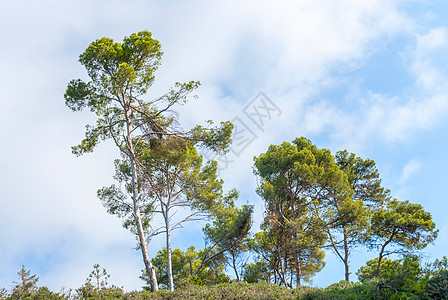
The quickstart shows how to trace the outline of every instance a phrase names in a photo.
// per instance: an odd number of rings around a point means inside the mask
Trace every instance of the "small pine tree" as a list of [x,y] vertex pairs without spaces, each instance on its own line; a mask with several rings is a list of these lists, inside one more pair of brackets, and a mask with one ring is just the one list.
[[[94,270],[90,273],[83,286],[76,290],[79,296],[86,298],[98,296],[102,296],[106,291],[108,283],[107,281],[110,276],[107,272],[105,268],[101,269],[99,264],[95,264],[93,266]],[[117,287],[112,286],[112,290]]]
[[93,280],[96,285],[96,289],[99,290],[107,286],[107,281],[110,276],[104,267],[101,272],[100,268],[100,264],[95,264],[93,267],[94,269],[90,274],[86,281],[87,282],[91,285]]
[[19,276],[19,282],[13,282],[16,284],[12,292],[12,298],[17,299],[21,299],[32,294],[37,288],[37,283],[39,279],[40,278],[35,275],[30,275],[30,270],[26,270],[24,266],[23,264],[21,270],[17,273]]

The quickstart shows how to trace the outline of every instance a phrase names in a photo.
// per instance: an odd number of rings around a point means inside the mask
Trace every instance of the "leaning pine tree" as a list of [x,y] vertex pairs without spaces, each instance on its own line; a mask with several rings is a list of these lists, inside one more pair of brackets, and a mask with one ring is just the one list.
[[72,150],[75,155],[81,155],[92,151],[101,140],[112,139],[115,143],[129,167],[130,183],[124,187],[132,200],[133,230],[137,236],[146,270],[150,277],[151,291],[158,290],[156,274],[148,254],[148,242],[145,236],[145,223],[150,217],[150,207],[145,206],[143,202],[145,197],[142,192],[144,165],[139,160],[138,147],[143,143],[167,136],[177,136],[182,139],[193,140],[215,151],[225,151],[229,145],[232,128],[232,124],[228,122],[221,123],[221,127],[209,129],[198,126],[189,131],[179,131],[176,126],[176,114],[171,112],[173,105],[185,102],[187,95],[199,86],[199,82],[177,83],[169,92],[154,100],[145,100],[144,97],[154,81],[154,73],[160,64],[162,55],[160,43],[151,37],[151,32],[143,31],[124,38],[122,43],[114,42],[111,38],[104,37],[93,42],[80,56],[79,62],[84,65],[91,80],[87,83],[79,79],[70,81],[64,96],[66,104],[72,111],[79,111],[87,107],[98,116],[95,126],[86,125],[86,137],[78,146],[74,146]]

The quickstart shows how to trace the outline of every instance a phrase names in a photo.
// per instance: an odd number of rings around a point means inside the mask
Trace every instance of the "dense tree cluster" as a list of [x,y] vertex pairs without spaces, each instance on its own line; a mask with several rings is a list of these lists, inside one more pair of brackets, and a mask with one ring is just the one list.
[[320,149],[303,137],[294,140],[292,144],[285,142],[280,145],[271,145],[267,152],[255,158],[255,172],[262,180],[257,192],[266,201],[266,214],[262,226],[263,231],[255,235],[253,247],[261,263],[268,265],[272,273],[269,278],[276,283],[291,287],[294,277],[297,286],[301,284],[301,278],[307,281],[324,266],[322,249],[331,249],[344,264],[346,282],[350,282],[349,257],[355,248],[363,245],[379,250],[377,264],[380,269],[383,256],[395,253],[407,253],[424,248],[436,238],[438,232],[430,214],[420,205],[391,198],[389,190],[382,187],[378,171],[373,160],[361,158],[345,150],[339,151],[333,156],[328,149]]

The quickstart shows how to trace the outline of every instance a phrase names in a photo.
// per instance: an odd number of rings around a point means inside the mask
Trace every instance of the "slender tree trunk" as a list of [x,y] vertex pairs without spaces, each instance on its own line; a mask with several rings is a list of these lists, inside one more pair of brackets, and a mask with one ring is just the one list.
[[157,291],[158,289],[158,285],[156,275],[155,267],[153,266],[148,254],[147,244],[143,233],[143,229],[141,219],[140,212],[138,209],[135,213],[136,215],[135,219],[136,219],[137,226],[140,244],[143,258],[146,270],[150,280],[151,290],[152,291]]
[[290,287],[290,286],[287,281],[287,269],[288,265],[287,262],[287,258],[286,253],[283,259],[284,259],[284,263],[282,265],[282,270],[281,279],[285,286],[286,287]]
[[349,284],[350,280],[349,263],[349,252],[347,238],[345,228],[344,229],[344,260],[343,260],[345,267],[345,279]]
[[299,255],[298,251],[295,248],[294,251],[294,258],[296,270],[296,284],[298,288],[301,284],[301,269]]
[[235,272],[236,278],[239,283],[240,279],[236,265],[236,260],[235,255],[233,251],[230,251],[232,256],[232,262],[233,268]]
[[139,196],[137,180],[136,161],[133,145],[132,138],[131,127],[129,115],[129,111],[125,110],[126,114],[127,138],[126,140],[129,153],[128,154],[129,159],[131,167],[132,187],[132,196],[134,207],[134,218],[136,222],[137,230],[138,235],[144,263],[148,275],[150,279],[151,291],[158,291],[158,286],[155,269],[149,257],[148,252],[146,240],[144,236],[144,232],[141,217],[139,203]]
[[168,211],[166,211],[165,221],[166,231],[166,235],[167,255],[167,262],[168,276],[169,288],[170,292],[174,291],[173,277],[172,270],[172,263],[171,248],[170,233],[169,220],[168,215]]
[[302,264],[301,266],[300,256],[298,252],[298,255],[296,269],[296,285],[297,287],[301,286]]
[[376,275],[378,276],[380,272],[381,263],[384,253],[386,247],[393,239],[396,233],[396,231],[397,230],[393,229],[392,233],[388,240],[382,245],[378,258],[378,266],[377,273]]
[[[345,262],[344,260],[345,268],[345,280],[349,283],[350,283],[350,279],[349,264],[347,259]],[[348,260],[348,257],[347,258]]]

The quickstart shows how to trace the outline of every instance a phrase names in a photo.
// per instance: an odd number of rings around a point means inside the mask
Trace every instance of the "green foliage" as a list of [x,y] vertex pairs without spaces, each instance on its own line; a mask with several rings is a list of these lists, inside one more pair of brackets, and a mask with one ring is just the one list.
[[324,224],[328,237],[328,244],[345,265],[345,280],[350,281],[349,257],[353,249],[361,245],[367,240],[370,235],[370,222],[371,212],[379,209],[384,201],[388,197],[389,191],[381,187],[381,180],[379,177],[379,173],[373,160],[357,157],[352,153],[345,150],[336,152],[335,157],[335,161],[338,167],[346,176],[347,185],[345,191],[331,190],[330,196],[326,196],[323,200],[320,214]]
[[92,81],[87,84],[78,79],[70,82],[65,96],[67,105],[73,110],[80,110],[88,106],[92,111],[100,115],[106,104],[110,103],[112,97],[125,93],[130,93],[132,89],[137,95],[145,94],[147,90],[152,84],[154,77],[154,72],[160,64],[162,54],[159,42],[151,37],[151,33],[147,31],[142,31],[129,37],[125,37],[122,44],[115,42],[110,38],[104,37],[93,42],[89,46],[80,57],[81,64],[84,65]]
[[[85,139],[71,150],[74,154],[79,155],[93,151],[101,140],[112,139],[120,151],[124,161],[118,162],[119,167],[116,176],[121,183],[125,183],[122,190],[114,185],[98,191],[98,195],[110,213],[115,214],[124,219],[123,225],[137,235],[138,241],[147,271],[151,276],[153,289],[157,289],[156,277],[153,273],[147,250],[147,240],[157,233],[157,229],[150,228],[155,199],[161,200],[161,210],[166,221],[167,247],[169,252],[169,231],[180,224],[169,227],[170,214],[169,210],[173,205],[190,207],[198,211],[210,209],[215,199],[219,196],[222,183],[216,179],[216,163],[211,162],[202,166],[202,159],[195,151],[195,147],[203,146],[218,152],[226,152],[230,143],[233,126],[230,122],[222,122],[220,127],[205,128],[198,125],[189,131],[180,131],[177,125],[177,115],[172,109],[173,105],[186,103],[187,95],[200,86],[199,82],[176,83],[174,88],[162,96],[153,100],[146,100],[142,98],[154,82],[154,73],[160,64],[162,53],[160,43],[147,31],[141,31],[124,38],[122,43],[114,42],[111,38],[104,37],[93,42],[89,46],[80,56],[79,60],[86,69],[91,81],[86,83],[79,79],[70,81],[64,96],[66,105],[75,112],[87,107],[98,116],[95,126],[86,126]],[[169,204],[169,200],[177,194],[183,194],[189,203]],[[126,200],[129,194],[131,201]],[[167,175],[173,175],[167,180]],[[207,125],[212,126],[211,120]],[[178,190],[172,191],[173,186]]]
[[111,287],[104,287],[99,290],[95,289],[91,289],[90,287],[86,286],[84,286],[78,289],[77,290],[78,297],[81,299],[130,299],[126,297],[126,293],[120,288],[112,285]]
[[405,255],[402,259],[394,260],[388,259],[384,259],[379,268],[378,263],[378,259],[369,260],[366,266],[361,267],[357,274],[361,283],[366,284],[371,284],[377,286],[379,291],[378,293],[384,295],[392,295],[401,296],[421,293],[425,288],[425,283],[427,279],[426,272],[421,268],[418,256],[412,255]]
[[211,161],[204,163],[202,156],[198,154],[192,142],[178,137],[169,136],[164,138],[151,140],[149,145],[142,145],[138,150],[138,156],[143,168],[143,189],[149,198],[162,199],[162,202],[170,203],[174,206],[178,205],[181,206],[189,205],[193,210],[202,211],[210,211],[222,195],[222,186],[223,182],[217,178],[217,167],[216,162]]
[[231,142],[231,135],[233,128],[233,124],[228,121],[220,123],[220,127],[211,127],[213,125],[213,121],[209,120],[207,122],[210,127],[205,127],[199,126],[194,127],[191,131],[192,135],[192,140],[201,142],[200,146],[205,147],[211,150],[219,153],[220,152],[224,153],[228,151],[228,146]]
[[[324,265],[322,261],[324,254],[319,248],[325,243],[326,238],[321,219],[319,218],[321,206],[336,195],[341,198],[346,198],[352,196],[345,174],[338,168],[330,151],[326,149],[319,149],[307,139],[302,137],[294,140],[293,144],[284,142],[279,146],[271,145],[266,152],[255,158],[255,173],[261,177],[261,183],[256,192],[265,200],[267,209],[265,218],[262,226],[268,235],[275,236],[271,240],[277,247],[275,256],[279,253],[279,257],[270,257],[271,263],[282,275],[281,281],[286,284],[286,273],[280,270],[290,269],[290,276],[295,276],[298,286],[301,279],[309,280],[310,276],[319,271]],[[288,266],[280,267],[281,261],[288,262]]]
[[[5,289],[0,289],[0,299],[56,300],[71,299],[161,299],[299,299],[385,299],[448,299],[448,272],[444,270],[431,273],[435,266],[443,266],[445,258],[426,265],[428,267],[423,269],[417,256],[405,256],[398,260],[385,259],[378,277],[376,276],[377,260],[371,260],[358,273],[362,282],[350,283],[344,280],[333,284],[325,288],[316,288],[302,287],[291,289],[264,282],[253,284],[245,282],[230,282],[228,277],[224,273],[220,273],[216,280],[212,282],[199,277],[186,276],[176,281],[177,290],[171,293],[166,290],[151,292],[147,290],[126,292],[121,288],[113,286],[108,287],[107,283],[101,284],[104,278],[108,278],[107,273],[96,265],[83,286],[78,290],[76,295],[62,291],[58,294],[45,287],[37,287],[36,282],[37,275],[32,275],[22,267],[22,270],[18,273],[21,280],[25,277],[25,282],[35,282],[31,284],[25,284],[30,288],[24,294],[23,284],[17,284],[10,295]],[[183,255],[192,257],[199,255],[191,246]],[[265,266],[252,264],[251,268],[265,271]],[[188,260],[184,268],[187,274],[189,267]],[[165,251],[159,251],[158,257],[162,257]]]
[[440,259],[440,260],[436,258],[435,262],[430,263],[426,263],[425,267],[425,271],[428,275],[428,276],[433,278],[438,276],[442,273],[448,271],[448,260],[446,256],[445,256]]
[[[141,140],[144,144],[153,138],[160,138],[166,135],[186,135],[177,131],[175,123],[176,115],[168,113],[174,104],[184,102],[188,94],[199,86],[199,82],[176,83],[175,87],[163,96],[151,101],[145,100],[141,98],[153,83],[154,79],[154,73],[160,64],[162,54],[161,47],[158,41],[152,38],[151,33],[147,31],[142,31],[125,38],[122,43],[118,43],[109,38],[104,37],[91,43],[84,53],[80,55],[80,62],[86,69],[91,81],[86,83],[79,79],[73,80],[69,83],[64,97],[66,105],[75,112],[87,107],[98,116],[95,126],[86,126],[85,138],[78,146],[72,147],[72,152],[77,155],[91,152],[100,141],[110,139],[114,141],[129,168],[129,175],[130,179],[125,189],[132,199],[132,213],[134,220],[127,219],[124,225],[132,228],[138,236],[139,244],[147,271],[151,276],[152,289],[157,291],[157,281],[148,255],[147,244],[143,231],[149,226],[150,217],[147,210],[150,206],[140,207],[142,181],[139,161],[136,153]],[[129,208],[119,209],[115,197],[122,201],[125,193],[114,187],[102,189],[99,193],[107,203],[113,202],[109,211],[124,215],[128,214]],[[141,215],[141,209],[143,209],[143,221]]]
[[33,294],[23,298],[23,299],[36,300],[42,300],[46,299],[51,300],[62,300],[66,299],[66,298],[59,294],[51,291],[46,287],[39,287],[36,292],[33,293]]
[[[178,249],[171,250],[173,279],[175,286],[178,286],[183,279],[187,279],[199,285],[202,284],[228,282],[230,278],[224,273],[225,269],[224,265],[225,261],[223,256],[218,256],[202,265],[201,264],[204,259],[206,252],[203,250],[196,251],[195,246],[191,246],[184,252]],[[163,289],[168,289],[169,287],[167,263],[167,252],[165,247],[163,250],[159,250],[156,255],[152,260],[153,264],[156,268],[158,276],[159,286]],[[149,284],[149,279],[145,270],[142,270],[142,276],[139,277],[144,281]],[[202,266],[200,270],[197,269]]]
[[[169,235],[171,231],[182,226],[185,222],[215,215],[217,209],[223,209],[222,198],[222,180],[217,179],[217,164],[213,160],[203,164],[203,157],[197,153],[193,142],[174,136],[168,136],[151,140],[149,145],[140,147],[137,154],[142,166],[142,189],[152,207],[162,214],[164,221],[163,230],[167,235],[167,244],[166,251],[170,251],[170,242]],[[172,218],[177,209],[184,209],[189,208],[190,214],[182,219],[178,220]],[[170,290],[174,290],[170,275],[173,264],[169,255],[167,261],[168,268],[167,273]],[[156,229],[152,234],[158,234]]]
[[239,262],[241,257],[247,249],[247,238],[252,225],[252,220],[253,206],[245,205],[240,208],[236,208],[234,201],[238,196],[237,192],[233,191],[224,199],[225,201],[214,210],[214,217],[212,222],[206,225],[203,229],[208,247],[204,250],[208,258],[221,252],[226,258],[227,262],[234,270],[237,280],[241,279],[239,269],[243,264]]
[[73,147],[73,152],[78,155],[93,151],[94,147],[102,140],[112,138],[120,149],[128,154],[132,147],[128,134],[137,135],[142,132],[146,137],[159,137],[165,134],[177,134],[198,142],[217,151],[227,151],[233,126],[230,122],[222,122],[220,127],[208,128],[197,126],[187,134],[175,130],[175,114],[168,114],[172,105],[186,103],[187,95],[200,86],[199,82],[176,83],[174,88],[159,98],[149,101],[139,98],[147,93],[154,81],[154,74],[160,64],[163,53],[159,42],[153,38],[149,31],[141,31],[123,39],[123,43],[115,42],[111,38],[104,37],[93,42],[80,56],[80,62],[86,69],[91,81],[86,83],[79,79],[70,81],[64,96],[66,105],[73,111],[79,111],[87,107],[99,117],[96,126],[86,126],[86,138],[77,146]]
[[353,200],[362,200],[372,211],[376,211],[389,197],[390,191],[381,186],[381,180],[379,176],[379,172],[374,161],[370,159],[364,159],[357,157],[352,153],[350,153],[346,150],[341,151],[335,153],[336,162],[339,167],[347,176],[348,181],[353,191]]
[[254,263],[253,262],[244,265],[244,269],[243,278],[245,282],[252,283],[265,282],[269,282],[269,278],[270,276],[269,272],[268,265],[265,261],[258,261]]
[[424,296],[428,299],[448,299],[448,271],[444,270],[434,277],[430,279],[426,282],[426,291],[424,292]]
[[374,234],[382,238],[393,238],[393,242],[401,246],[412,249],[414,248],[419,249],[423,248],[433,241],[437,236],[437,230],[434,230],[435,226],[430,213],[426,212],[420,204],[413,204],[407,201],[400,201],[394,200],[387,203],[387,209],[375,212],[372,218],[372,222]]
[[328,287],[324,289],[320,289],[309,291],[302,296],[297,299],[304,300],[309,300],[314,299],[318,300],[331,299],[350,299],[354,300],[361,299],[383,299],[381,298],[376,298],[373,295],[375,287],[368,285],[362,285],[358,283],[349,283],[344,280],[337,283],[333,284]]
[[250,284],[243,282],[238,282],[224,283],[213,285],[197,285],[190,282],[192,281],[182,281],[183,285],[179,287],[172,293],[168,293],[162,290],[155,293],[141,293],[141,298],[137,299],[177,299],[181,300],[198,299],[223,299],[246,300],[259,299],[263,300],[286,299],[295,299],[307,289],[301,290],[298,289],[292,290],[272,284],[264,283]]
[[372,217],[372,238],[369,243],[371,247],[375,247],[380,248],[378,263],[380,264],[383,256],[387,255],[386,246],[391,245],[399,248],[398,249],[390,253],[395,253],[398,251],[404,252],[403,248],[409,251],[422,249],[434,241],[438,234],[438,230],[435,229],[435,224],[430,213],[425,211],[420,204],[415,204],[405,201],[391,200],[386,203],[386,207],[375,212]]

